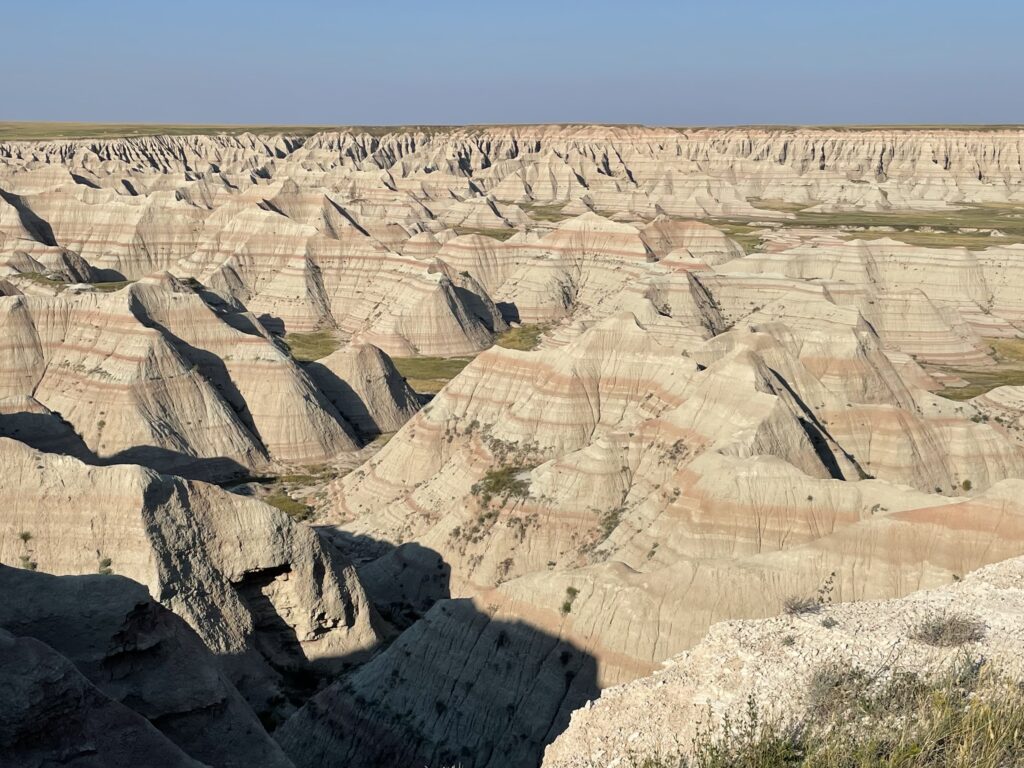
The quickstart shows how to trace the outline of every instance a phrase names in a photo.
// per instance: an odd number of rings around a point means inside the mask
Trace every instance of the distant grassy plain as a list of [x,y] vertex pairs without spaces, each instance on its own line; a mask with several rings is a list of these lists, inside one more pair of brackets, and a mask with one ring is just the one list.
[[[773,220],[781,228],[820,229],[824,232],[830,231],[847,239],[870,239],[890,238],[912,245],[935,248],[962,247],[978,251],[993,246],[1024,243],[1024,205],[1011,203],[965,204],[961,208],[933,211],[911,210],[821,212],[808,210],[809,206],[794,203],[766,200],[751,200],[752,204],[765,212],[765,220]],[[750,224],[751,217],[724,217],[706,219],[709,223],[721,229],[742,245],[747,252],[760,250],[763,244],[762,227]],[[776,218],[776,214],[787,214],[788,218]]]

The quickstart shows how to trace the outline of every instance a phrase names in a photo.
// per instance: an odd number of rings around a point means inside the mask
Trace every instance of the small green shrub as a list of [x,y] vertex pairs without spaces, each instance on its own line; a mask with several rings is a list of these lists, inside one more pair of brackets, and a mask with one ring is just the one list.
[[472,486],[471,492],[474,496],[478,496],[483,504],[487,505],[495,498],[499,498],[504,502],[511,498],[526,498],[529,494],[530,484],[529,479],[519,476],[529,471],[531,467],[517,466],[503,466],[498,468],[487,470],[483,478]]
[[574,602],[579,593],[577,588],[571,586],[566,588],[566,597],[561,606],[561,612],[564,616],[570,613]]
[[101,557],[98,562],[98,573],[105,575],[109,575],[113,573],[112,567],[112,560],[108,557]]

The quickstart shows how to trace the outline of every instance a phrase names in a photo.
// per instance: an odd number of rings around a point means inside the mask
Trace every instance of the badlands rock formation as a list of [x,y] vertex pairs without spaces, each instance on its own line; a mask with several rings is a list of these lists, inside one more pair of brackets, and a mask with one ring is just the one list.
[[70,661],[44,644],[31,638],[17,638],[0,629],[0,691],[4,696],[4,705],[0,712],[0,746],[5,766],[41,766],[61,763],[92,768],[106,768],[112,765],[133,765],[156,764],[173,768],[200,768],[203,764],[191,758],[139,714],[106,696],[77,671]]
[[[729,617],[777,613],[786,594],[812,592],[833,572],[840,599],[881,597],[944,583],[972,569],[1024,551],[1024,511],[1016,501],[1024,474],[1024,452],[999,424],[972,422],[951,403],[904,384],[870,326],[853,310],[791,297],[789,326],[771,318],[718,336],[681,354],[690,337],[671,338],[671,325],[650,306],[645,317],[623,313],[595,325],[566,346],[532,353],[495,349],[480,356],[367,463],[338,483],[328,519],[346,532],[397,543],[414,541],[438,551],[452,569],[452,591],[528,614],[548,630],[566,634],[599,658],[603,683],[626,680],[697,641],[711,622]],[[363,568],[370,589],[394,576],[394,568]],[[973,497],[957,497],[969,479]],[[571,612],[562,607],[571,592]]]
[[[261,766],[287,768],[290,764],[274,741],[268,737],[253,711],[224,675],[214,655],[182,620],[152,600],[144,587],[120,576],[102,575],[56,577],[0,565],[0,590],[6,596],[0,607],[0,628],[14,636],[28,651],[30,638],[50,649],[47,653],[38,647],[38,667],[28,664],[18,673],[38,685],[79,686],[78,673],[98,689],[85,695],[112,700],[101,708],[91,704],[90,709],[121,712],[114,701],[144,718],[182,751],[200,763],[213,766]],[[66,731],[69,723],[27,719],[7,724],[19,732],[14,740],[0,739],[6,760],[17,754],[21,765],[49,764],[32,754],[31,742],[46,741],[48,728]],[[129,765],[132,746],[124,744],[125,753],[99,756],[105,765]],[[155,742],[148,724],[135,724],[127,741]],[[155,756],[142,754],[135,764],[154,764]],[[16,701],[16,693],[5,689],[4,703]],[[46,668],[59,653],[65,665]],[[100,728],[118,728],[115,718],[101,723]],[[76,749],[86,753],[89,738]],[[5,675],[6,686],[13,681]]]
[[[183,136],[0,144],[0,487],[0,563],[64,575],[112,571],[139,582],[160,606],[144,603],[168,627],[178,615],[210,651],[180,700],[156,698],[148,710],[94,669],[101,652],[65,644],[18,608],[10,647],[40,659],[30,684],[53,692],[89,740],[102,720],[72,705],[84,698],[179,761],[217,762],[215,733],[239,733],[231,706],[201,744],[165,727],[162,706],[200,722],[203,701],[232,702],[235,689],[268,725],[294,765],[419,763],[498,767],[536,764],[576,708],[602,688],[642,677],[696,644],[719,621],[777,615],[785,598],[829,587],[836,602],[884,599],[948,585],[978,568],[1024,554],[1024,353],[1024,183],[1022,131],[741,129],[687,131],[630,127],[529,127],[380,132],[329,131],[311,136]],[[125,588],[102,615],[68,609],[60,618],[109,636],[136,594]],[[290,495],[257,491],[315,529],[242,494],[275,479]],[[399,374],[416,380],[455,377],[427,403]],[[178,663],[169,653],[131,682],[145,688]],[[293,333],[324,342],[298,362]],[[270,755],[274,748],[257,732],[249,746]]]
[[360,435],[367,436],[397,431],[419,408],[419,400],[398,372],[390,358],[377,347],[367,344],[350,344],[309,365],[309,373],[329,402],[337,408]]
[[[274,341],[250,313],[216,309],[180,281],[164,273],[112,293],[66,292],[56,296],[11,296],[0,299],[0,328],[8,342],[4,347],[0,401],[6,414],[34,413],[38,429],[20,429],[13,418],[0,422],[0,431],[46,449],[62,450],[95,463],[140,463],[160,470],[204,479],[228,477],[267,467],[271,463],[310,463],[328,461],[358,446],[354,430],[373,433],[378,421],[392,431],[416,408],[385,355],[356,347],[336,353],[334,374],[321,379],[331,398]],[[52,433],[66,432],[63,446],[50,441]]]
[[83,574],[111,571],[144,584],[153,598],[185,620],[219,657],[229,677],[259,712],[277,711],[302,674],[335,674],[371,649],[379,638],[374,615],[352,567],[307,527],[292,522],[286,515],[258,501],[231,494],[212,486],[157,474],[137,466],[90,467],[73,458],[41,453],[13,440],[0,437],[0,452],[5,470],[0,481],[0,493],[6,501],[0,525],[0,562],[57,574]]
[[[716,624],[694,649],[668,660],[654,675],[604,691],[599,700],[575,712],[569,727],[545,752],[543,768],[587,768],[616,765],[632,756],[660,755],[687,748],[702,723],[706,728],[710,714],[716,722],[726,715],[741,717],[751,695],[766,708],[766,716],[791,717],[806,707],[813,673],[831,665],[850,665],[876,676],[910,672],[927,675],[950,665],[966,652],[972,658],[984,658],[1012,680],[1024,675],[1021,611],[1024,607],[1024,560],[1018,558],[978,570],[958,583],[896,600],[829,606],[815,614]],[[980,623],[982,634],[965,647],[935,647],[914,637],[925,621],[946,615]]]
[[477,609],[468,600],[440,601],[381,655],[313,698],[279,730],[277,737],[297,766],[346,765],[369,768],[385,765],[422,765],[513,766],[537,764],[545,746],[567,725],[569,713],[596,695],[594,659],[570,644],[521,622],[501,620]]

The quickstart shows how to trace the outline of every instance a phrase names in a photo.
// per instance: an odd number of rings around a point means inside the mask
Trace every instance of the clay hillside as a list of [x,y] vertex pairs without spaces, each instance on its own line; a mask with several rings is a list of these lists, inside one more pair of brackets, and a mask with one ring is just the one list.
[[[1020,765],[1024,668],[1024,129],[661,128],[552,125],[428,129],[219,132],[0,141],[0,766],[537,767],[914,766]],[[974,737],[981,721],[994,734],[990,762],[883,762],[899,749]],[[796,755],[791,762],[749,762],[771,743]],[[868,753],[881,762],[827,762]]]

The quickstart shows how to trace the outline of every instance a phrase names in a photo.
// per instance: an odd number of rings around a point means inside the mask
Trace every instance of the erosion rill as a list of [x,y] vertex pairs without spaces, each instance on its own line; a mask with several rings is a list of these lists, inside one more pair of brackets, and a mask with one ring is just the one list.
[[714,751],[734,759],[779,732],[798,753],[864,746],[838,726],[852,717],[916,740],[883,701],[903,701],[927,725],[932,701],[949,702],[943,717],[980,717],[971,704],[1020,681],[1024,486],[1024,134],[1018,129],[682,129],[572,125],[393,130],[244,131],[0,142],[0,647],[0,765],[451,766],[487,768],[673,765]]

